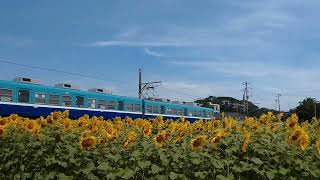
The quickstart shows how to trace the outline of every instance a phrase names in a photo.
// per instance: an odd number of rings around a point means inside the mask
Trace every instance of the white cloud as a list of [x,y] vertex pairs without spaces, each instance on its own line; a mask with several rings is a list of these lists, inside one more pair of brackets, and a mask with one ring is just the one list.
[[148,48],[144,48],[144,52],[149,55],[151,56],[158,57],[168,57],[163,54],[152,50]]

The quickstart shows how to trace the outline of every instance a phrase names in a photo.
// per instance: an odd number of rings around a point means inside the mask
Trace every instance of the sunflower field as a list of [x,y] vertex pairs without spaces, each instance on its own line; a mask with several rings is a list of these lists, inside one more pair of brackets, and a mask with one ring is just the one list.
[[276,115],[269,113],[257,118],[248,117],[243,121],[224,116],[221,120],[199,120],[193,123],[186,121],[181,117],[179,121],[164,121],[161,116],[151,120],[124,118],[126,119],[117,118],[110,120],[106,120],[101,117],[94,117],[84,116],[76,120],[69,119],[68,110],[64,112],[55,112],[46,118],[30,119],[20,117],[14,114],[8,117],[0,117],[0,179],[169,179],[286,179],[320,179],[320,120],[314,119],[310,122],[299,124],[297,115],[293,114],[287,119],[282,119],[282,114]]

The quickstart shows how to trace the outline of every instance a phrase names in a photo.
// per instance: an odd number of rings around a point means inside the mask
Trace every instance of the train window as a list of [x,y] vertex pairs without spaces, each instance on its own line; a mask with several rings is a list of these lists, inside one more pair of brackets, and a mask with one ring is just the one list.
[[49,105],[54,105],[58,106],[59,104],[59,95],[54,95],[50,94],[49,97]]
[[177,109],[173,108],[171,110],[171,114],[174,115],[178,114],[177,113]]
[[8,89],[0,89],[0,101],[5,102],[12,102],[12,90]]
[[114,110],[115,108],[115,101],[108,101],[108,109],[110,109]]
[[72,104],[72,100],[71,96],[65,96],[67,95],[63,96],[62,97],[62,106],[65,106],[70,107]]
[[167,108],[166,111],[167,114],[171,114],[171,108]]
[[202,116],[205,117],[207,117],[207,114],[205,110],[202,111]]
[[46,94],[44,93],[35,93],[35,104],[46,104]]
[[29,103],[30,94],[29,90],[19,90],[18,93],[18,102],[25,103]]
[[157,106],[153,106],[153,113],[154,113],[158,114],[159,112],[159,107]]
[[146,106],[146,113],[152,113],[152,106]]
[[135,104],[134,107],[134,111],[137,112],[141,112],[141,105],[139,104]]
[[99,100],[98,103],[98,109],[100,109],[105,110],[106,106],[106,104],[105,100]]
[[165,114],[165,106],[160,106],[160,114]]
[[128,104],[127,105],[127,110],[129,111],[133,111],[134,107],[134,104],[130,103]]
[[182,110],[180,109],[177,110],[177,115],[182,115]]
[[188,116],[188,109],[186,107],[184,110],[184,116]]
[[118,101],[118,110],[119,110],[123,111],[124,109],[124,101]]
[[88,108],[93,109],[97,108],[96,107],[96,99],[90,98],[88,98]]
[[82,96],[76,96],[76,107],[78,107],[83,108],[84,106],[84,97]]
[[189,112],[189,116],[193,116],[193,111],[191,109]]

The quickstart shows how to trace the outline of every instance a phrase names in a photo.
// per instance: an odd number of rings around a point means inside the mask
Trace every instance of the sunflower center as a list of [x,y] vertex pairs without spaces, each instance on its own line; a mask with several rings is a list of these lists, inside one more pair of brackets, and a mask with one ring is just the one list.
[[94,144],[94,140],[91,138],[86,138],[88,139],[84,139],[82,142],[82,147],[88,148],[86,147],[92,147]]

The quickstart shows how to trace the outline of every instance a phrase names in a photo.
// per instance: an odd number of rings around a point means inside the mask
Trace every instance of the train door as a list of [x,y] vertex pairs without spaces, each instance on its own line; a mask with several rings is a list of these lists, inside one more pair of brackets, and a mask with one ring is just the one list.
[[[17,94],[18,98],[17,96],[18,103],[30,103],[31,101],[31,96],[30,89],[19,89],[18,87],[17,92]],[[19,106],[19,108],[17,109],[15,113],[19,114],[21,116],[30,117],[32,115],[33,111],[34,110],[29,108],[31,107],[27,106]]]
[[184,116],[188,116],[188,109],[186,108],[184,108],[184,114],[183,112]]
[[160,114],[165,114],[166,110],[165,111],[165,106],[163,105],[161,106],[160,107]]
[[18,89],[18,102],[21,103],[30,103],[30,98],[31,100],[30,95],[30,90],[28,89]]
[[86,107],[85,106],[85,97],[80,95],[76,95],[75,98],[75,107],[82,108]]
[[123,111],[124,111],[124,101],[123,100],[119,100],[118,103],[118,110]]

